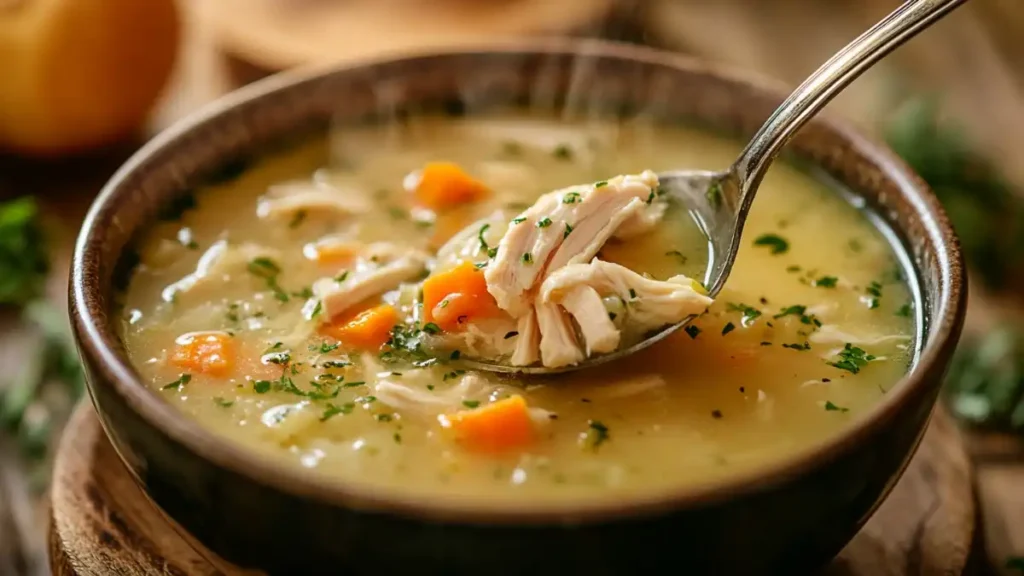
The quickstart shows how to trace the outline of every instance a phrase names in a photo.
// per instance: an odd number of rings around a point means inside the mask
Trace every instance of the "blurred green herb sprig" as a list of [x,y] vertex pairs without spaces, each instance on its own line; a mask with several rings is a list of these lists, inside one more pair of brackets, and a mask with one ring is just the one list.
[[0,386],[0,429],[15,436],[24,454],[34,461],[45,458],[55,427],[54,405],[46,400],[51,389],[73,402],[83,393],[84,381],[66,316],[63,311],[45,300],[44,293],[50,270],[46,239],[37,204],[32,197],[24,197],[0,204],[0,307],[18,312],[23,322],[33,328],[27,353],[19,355],[21,361],[10,380]]
[[[938,100],[931,98],[920,98],[907,104],[888,127],[886,134],[889,144],[929,185],[943,204],[960,239],[971,274],[977,274],[982,283],[992,290],[1019,290],[1024,266],[1024,200],[1003,177],[995,166],[974,150],[958,127],[940,120]],[[979,336],[965,338],[958,348],[946,381],[946,394],[953,413],[963,421],[982,427],[1024,432],[1024,330],[1017,326],[1006,324]]]

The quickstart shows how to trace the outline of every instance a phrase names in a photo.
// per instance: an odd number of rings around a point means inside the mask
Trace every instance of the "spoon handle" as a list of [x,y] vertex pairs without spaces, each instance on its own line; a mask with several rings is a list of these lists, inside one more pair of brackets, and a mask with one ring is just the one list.
[[760,128],[731,168],[739,184],[740,199],[738,207],[741,214],[748,210],[755,191],[768,168],[783,146],[806,121],[818,112],[851,82],[884,56],[962,4],[966,0],[909,0],[837,53],[802,83]]

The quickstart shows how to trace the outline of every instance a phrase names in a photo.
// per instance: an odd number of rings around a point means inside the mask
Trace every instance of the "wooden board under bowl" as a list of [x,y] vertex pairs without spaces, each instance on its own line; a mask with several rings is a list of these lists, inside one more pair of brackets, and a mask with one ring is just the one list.
[[[50,536],[50,560],[56,576],[153,576],[169,574],[191,576],[218,574],[226,576],[259,575],[258,571],[245,571],[220,560],[173,524],[152,504],[127,472],[103,432],[91,404],[83,403],[76,411],[65,430],[57,458],[51,491],[52,521]],[[975,536],[975,508],[972,492],[972,471],[957,429],[946,412],[938,408],[914,459],[891,494],[860,532],[824,571],[824,576],[903,576],[929,574],[960,575],[970,572]]]

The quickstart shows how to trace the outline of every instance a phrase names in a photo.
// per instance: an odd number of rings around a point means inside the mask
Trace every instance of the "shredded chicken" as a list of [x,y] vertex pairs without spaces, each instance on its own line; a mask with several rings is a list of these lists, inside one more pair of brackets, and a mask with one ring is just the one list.
[[533,303],[529,292],[548,272],[570,263],[588,261],[613,234],[618,227],[659,202],[654,202],[658,182],[655,173],[647,171],[639,175],[620,176],[608,181],[587,186],[575,186],[544,194],[536,203],[514,219],[498,244],[497,253],[484,272],[488,288],[500,307],[516,318],[525,315]]
[[361,261],[354,271],[343,277],[329,277],[320,279],[314,283],[312,289],[314,294],[322,304],[323,320],[329,322],[359,303],[370,297],[396,288],[400,283],[418,278],[425,270],[427,259],[422,254],[410,253],[389,261],[383,262]]
[[[611,237],[626,239],[648,232],[664,217],[667,204],[657,196],[658,178],[652,171],[624,176],[586,186],[574,186],[545,194],[510,223],[497,245],[497,253],[484,270],[487,288],[499,307],[518,322],[517,343],[510,362],[521,367],[539,361],[547,368],[574,364],[589,356],[614,351],[622,344],[622,330],[639,333],[674,323],[705,310],[712,300],[701,293],[693,281],[681,275],[662,281],[646,278],[622,266],[595,259],[599,251]],[[471,241],[471,229],[460,235],[461,246]],[[617,312],[610,315],[609,301]]]
[[829,324],[825,324],[817,331],[810,335],[808,339],[812,342],[823,344],[842,344],[849,343],[860,346],[870,346],[877,345],[892,341],[907,341],[912,340],[912,336],[897,334],[892,335],[862,334],[854,334],[843,331],[834,325]]
[[276,250],[253,244],[244,244],[237,246],[232,246],[225,240],[220,240],[211,245],[200,258],[194,272],[167,286],[162,292],[162,299],[167,302],[173,301],[178,296],[188,293],[220,276],[226,281],[229,274],[241,270],[254,259],[262,257],[273,258],[278,255]]
[[[587,264],[573,264],[553,272],[544,282],[538,295],[538,302],[559,304],[581,286],[588,286],[604,296],[614,295],[626,303],[627,322],[634,330],[643,331],[653,329],[682,320],[689,316],[701,313],[713,302],[710,298],[696,291],[694,282],[681,274],[663,281],[647,278],[620,265],[596,259]],[[586,319],[576,318],[582,324]]]
[[458,410],[463,407],[463,401],[475,397],[486,396],[495,386],[487,382],[485,378],[477,374],[471,373],[463,376],[458,384],[446,390],[432,390],[420,389],[383,379],[375,385],[374,393],[379,401],[401,411],[428,416],[432,416],[446,412]]
[[257,204],[257,215],[261,218],[291,217],[298,212],[321,212],[348,215],[366,213],[370,208],[369,203],[358,194],[351,191],[341,190],[323,181],[296,181],[271,186],[265,195],[260,198]]

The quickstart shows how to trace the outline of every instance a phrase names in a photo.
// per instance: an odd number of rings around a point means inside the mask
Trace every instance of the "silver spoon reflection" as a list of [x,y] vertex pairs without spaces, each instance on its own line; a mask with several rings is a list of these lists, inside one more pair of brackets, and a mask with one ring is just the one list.
[[[910,0],[841,50],[803,82],[765,122],[731,166],[720,172],[691,170],[658,173],[662,192],[681,201],[701,225],[709,241],[709,260],[703,283],[712,298],[718,295],[728,278],[738,250],[745,221],[755,194],[769,166],[794,133],[857,77],[890,52],[962,4],[966,0]],[[462,362],[469,368],[494,372],[545,375],[580,370],[620,359],[646,348],[665,338],[693,320],[691,316],[682,321],[662,328],[636,344],[606,354],[592,356],[577,364],[553,368],[541,366],[518,366],[467,358]]]

